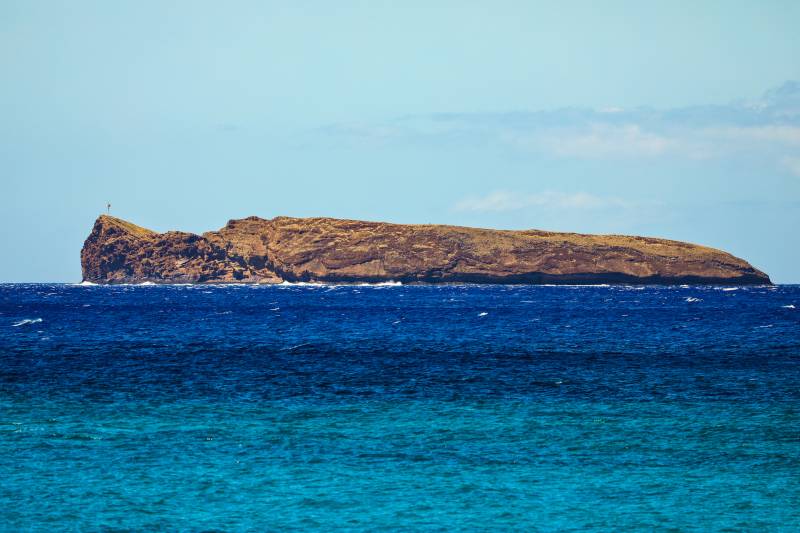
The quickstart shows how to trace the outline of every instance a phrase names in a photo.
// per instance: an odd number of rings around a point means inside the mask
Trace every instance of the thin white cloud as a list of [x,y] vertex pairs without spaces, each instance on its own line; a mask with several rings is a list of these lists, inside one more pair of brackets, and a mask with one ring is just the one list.
[[561,157],[592,158],[621,157],[649,157],[662,155],[676,145],[675,141],[663,136],[644,131],[638,124],[628,124],[623,126],[595,124],[584,130],[567,134],[546,135],[539,138],[539,143],[542,148],[554,155]]
[[782,125],[760,125],[762,126],[739,127],[711,128],[703,131],[709,137],[722,140],[739,141],[751,141],[772,144],[781,144],[800,147],[800,126]]
[[453,207],[457,211],[482,212],[504,212],[520,210],[528,208],[583,209],[592,209],[629,206],[626,202],[618,198],[597,196],[583,192],[568,193],[549,191],[534,194],[530,194],[501,190],[497,190],[482,196],[473,196],[462,199]]
[[722,159],[757,156],[779,167],[785,158],[797,157],[800,146],[800,83],[788,82],[778,88],[767,91],[760,100],[713,106],[700,106],[662,110],[643,108],[628,109],[609,107],[600,110],[569,108],[550,111],[490,113],[449,113],[408,116],[381,124],[342,124],[332,126],[326,130],[331,136],[356,142],[391,142],[436,144],[440,146],[500,146],[535,155],[563,159],[641,159],[649,158]]

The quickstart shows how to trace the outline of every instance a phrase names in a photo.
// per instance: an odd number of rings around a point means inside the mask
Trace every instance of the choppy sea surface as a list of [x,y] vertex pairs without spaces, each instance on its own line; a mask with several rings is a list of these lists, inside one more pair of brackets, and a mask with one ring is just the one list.
[[0,285],[0,530],[428,530],[595,530],[798,531],[800,518],[800,286],[755,287],[337,286],[142,286]]

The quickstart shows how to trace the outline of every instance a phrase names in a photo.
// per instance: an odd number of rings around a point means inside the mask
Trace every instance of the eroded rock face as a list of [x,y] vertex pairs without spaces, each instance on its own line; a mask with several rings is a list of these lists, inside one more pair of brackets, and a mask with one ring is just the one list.
[[99,283],[279,283],[283,281],[360,282],[402,281],[407,282],[547,283],[598,283],[671,284],[675,283],[760,284],[770,283],[768,276],[741,259],[712,248],[662,239],[609,235],[590,235],[536,231],[506,231],[435,225],[406,225],[323,218],[278,217],[268,220],[253,217],[230,221],[223,229],[198,235],[173,231],[159,234],[114,217],[103,215],[98,218],[80,253],[84,280]]

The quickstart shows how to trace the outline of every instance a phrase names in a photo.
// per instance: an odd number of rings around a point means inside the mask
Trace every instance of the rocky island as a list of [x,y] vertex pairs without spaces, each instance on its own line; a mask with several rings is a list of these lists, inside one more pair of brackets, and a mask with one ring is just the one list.
[[585,284],[770,284],[769,277],[743,260],[722,251],[703,246],[659,238],[613,235],[592,235],[531,230],[511,231],[439,225],[411,225],[324,218],[277,217],[269,220],[255,217],[229,221],[225,228],[200,235],[177,231],[158,233],[108,215],[99,216],[80,253],[84,281],[103,284],[126,283],[204,283],[365,282]]

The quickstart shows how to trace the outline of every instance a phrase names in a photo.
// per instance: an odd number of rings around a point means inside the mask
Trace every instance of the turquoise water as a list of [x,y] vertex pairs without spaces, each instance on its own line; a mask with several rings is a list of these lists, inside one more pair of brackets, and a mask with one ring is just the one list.
[[229,530],[340,529],[711,530],[800,530],[800,328],[798,287],[745,288],[505,287],[84,287],[29,285],[0,287],[0,526],[5,530]]

